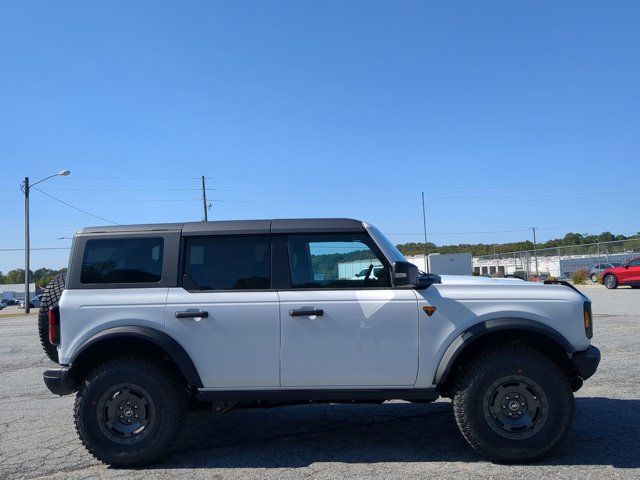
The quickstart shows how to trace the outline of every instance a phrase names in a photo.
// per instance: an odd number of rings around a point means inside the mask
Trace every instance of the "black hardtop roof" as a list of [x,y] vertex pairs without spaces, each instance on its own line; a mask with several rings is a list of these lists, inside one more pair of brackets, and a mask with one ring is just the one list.
[[230,220],[202,222],[169,223],[149,224],[119,225],[82,228],[76,233],[81,235],[88,234],[137,233],[179,231],[186,235],[227,234],[250,234],[283,233],[347,232],[363,232],[364,228],[362,221],[346,218],[307,218],[303,219],[239,220]]

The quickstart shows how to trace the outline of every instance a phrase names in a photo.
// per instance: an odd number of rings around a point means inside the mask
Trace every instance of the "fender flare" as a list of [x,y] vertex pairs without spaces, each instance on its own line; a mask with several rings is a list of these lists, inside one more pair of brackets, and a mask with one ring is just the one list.
[[576,351],[571,344],[561,333],[549,326],[540,322],[528,319],[513,317],[506,317],[488,320],[475,324],[467,329],[454,339],[444,353],[437,368],[434,380],[434,385],[441,385],[447,378],[455,362],[463,351],[479,339],[490,333],[507,330],[516,330],[541,334],[558,344],[571,356]]
[[169,335],[157,329],[145,326],[118,326],[101,331],[88,339],[74,354],[68,363],[71,365],[85,353],[90,349],[105,341],[109,341],[119,339],[134,339],[146,341],[155,345],[164,351],[176,364],[190,386],[199,388],[203,387],[202,381],[196,368],[191,358],[182,346],[173,338]]

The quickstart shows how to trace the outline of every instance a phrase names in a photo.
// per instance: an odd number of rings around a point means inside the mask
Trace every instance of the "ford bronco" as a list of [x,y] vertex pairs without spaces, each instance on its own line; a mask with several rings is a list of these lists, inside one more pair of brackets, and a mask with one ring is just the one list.
[[349,219],[294,219],[282,220],[226,221],[85,228],[75,234],[66,278],[55,278],[43,297],[39,320],[43,347],[59,365],[43,372],[48,390],[59,395],[76,394],[74,415],[77,432],[87,450],[101,461],[118,467],[148,464],[167,451],[183,425],[190,406],[206,403],[215,411],[319,402],[430,402],[442,397],[452,398],[455,421],[470,446],[492,460],[507,462],[531,461],[550,452],[569,432],[574,412],[574,392],[597,370],[601,352],[591,344],[593,325],[590,299],[565,282],[530,283],[519,280],[421,274],[372,224]]

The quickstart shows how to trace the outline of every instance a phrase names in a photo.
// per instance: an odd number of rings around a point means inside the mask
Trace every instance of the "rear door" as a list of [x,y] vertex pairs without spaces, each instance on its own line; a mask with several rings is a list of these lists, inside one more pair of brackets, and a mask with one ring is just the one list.
[[[415,384],[418,366],[418,326],[417,297],[412,289],[392,289],[390,267],[366,234],[306,234],[288,236],[288,257],[290,265],[291,288],[280,290],[281,342],[281,387],[350,387],[411,386]],[[367,271],[362,276],[363,264]]]
[[165,319],[167,332],[181,343],[192,358],[206,388],[271,388],[279,386],[279,311],[278,294],[271,287],[271,252],[269,235],[228,235],[187,237],[183,239],[182,256],[182,286],[169,289]]

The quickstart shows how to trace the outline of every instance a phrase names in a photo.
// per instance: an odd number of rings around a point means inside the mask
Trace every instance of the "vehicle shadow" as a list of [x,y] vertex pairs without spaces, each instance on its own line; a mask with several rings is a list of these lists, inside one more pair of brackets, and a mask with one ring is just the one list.
[[[315,405],[260,409],[234,410],[220,417],[207,412],[193,413],[174,452],[154,468],[286,468],[305,467],[315,462],[371,463],[378,462],[476,462],[484,460],[470,450],[456,428],[449,401],[425,405],[396,402],[379,405]],[[619,468],[640,468],[640,417],[637,413],[640,406],[640,400],[626,400],[597,397],[576,399],[576,419],[571,433],[561,447],[536,465],[608,465]]]

